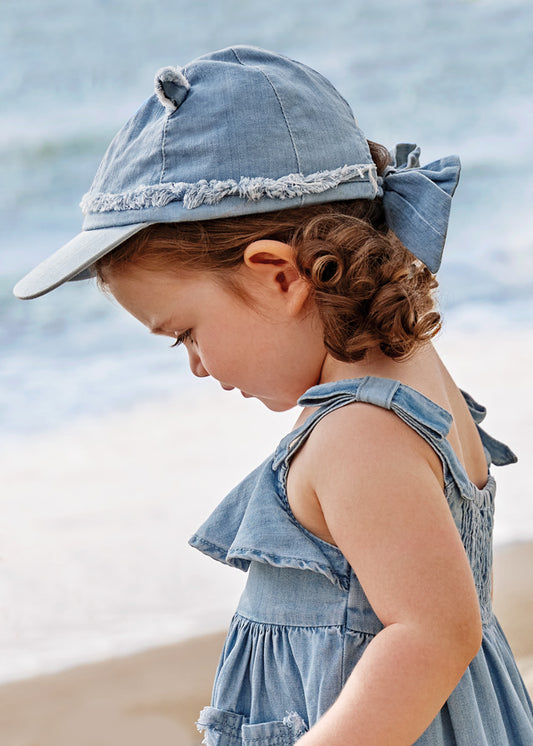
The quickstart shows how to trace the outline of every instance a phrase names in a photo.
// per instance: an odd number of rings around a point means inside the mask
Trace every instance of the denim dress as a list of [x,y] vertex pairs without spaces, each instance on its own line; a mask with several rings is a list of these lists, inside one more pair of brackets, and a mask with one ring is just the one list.
[[[492,537],[495,483],[490,473],[485,488],[480,490],[470,481],[446,438],[452,421],[450,414],[415,390],[394,380],[372,377],[315,385],[298,402],[303,406],[317,408],[299,428],[286,435],[273,454],[230,493],[190,540],[191,545],[217,560],[248,572],[247,583],[229,630],[216,674],[211,705],[201,712],[198,724],[208,746],[291,746],[334,703],[348,677],[374,636],[384,628],[366,597],[356,575],[339,549],[310,533],[293,516],[287,498],[286,480],[291,460],[321,418],[336,409],[353,402],[367,402],[393,411],[432,446],[443,464],[446,497],[471,566],[479,598],[483,628],[483,645],[446,703],[416,743],[422,746],[533,746],[533,708],[510,649],[491,607]],[[479,431],[489,466],[509,464],[517,460],[509,448],[478,428],[486,413],[467,393],[463,394]]]

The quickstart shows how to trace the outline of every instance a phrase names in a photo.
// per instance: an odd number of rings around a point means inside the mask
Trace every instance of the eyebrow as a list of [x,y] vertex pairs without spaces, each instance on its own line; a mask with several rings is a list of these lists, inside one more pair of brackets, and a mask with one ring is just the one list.
[[158,335],[172,333],[174,332],[169,332],[170,324],[170,319],[169,319],[160,324],[149,329],[150,334]]

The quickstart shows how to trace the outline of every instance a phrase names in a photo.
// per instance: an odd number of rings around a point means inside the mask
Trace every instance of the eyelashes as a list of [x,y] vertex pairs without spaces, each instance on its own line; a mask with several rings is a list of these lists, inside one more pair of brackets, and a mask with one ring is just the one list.
[[171,348],[176,347],[182,344],[186,341],[191,339],[191,331],[190,329],[178,335],[176,332],[176,340],[170,346]]

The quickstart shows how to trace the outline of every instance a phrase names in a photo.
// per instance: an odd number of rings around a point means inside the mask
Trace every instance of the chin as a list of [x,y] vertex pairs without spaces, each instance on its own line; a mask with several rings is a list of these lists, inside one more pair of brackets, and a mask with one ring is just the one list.
[[260,401],[271,411],[278,412],[283,412],[288,411],[296,406],[297,406],[297,402],[275,402],[261,399]]

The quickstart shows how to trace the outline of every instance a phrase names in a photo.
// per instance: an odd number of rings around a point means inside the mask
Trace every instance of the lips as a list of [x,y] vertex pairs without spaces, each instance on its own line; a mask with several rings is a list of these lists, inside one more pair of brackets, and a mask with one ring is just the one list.
[[[234,388],[236,387],[220,383],[220,387],[225,391],[231,391],[236,389]],[[253,398],[253,395],[247,393],[241,390],[240,392],[243,397],[246,398]]]

